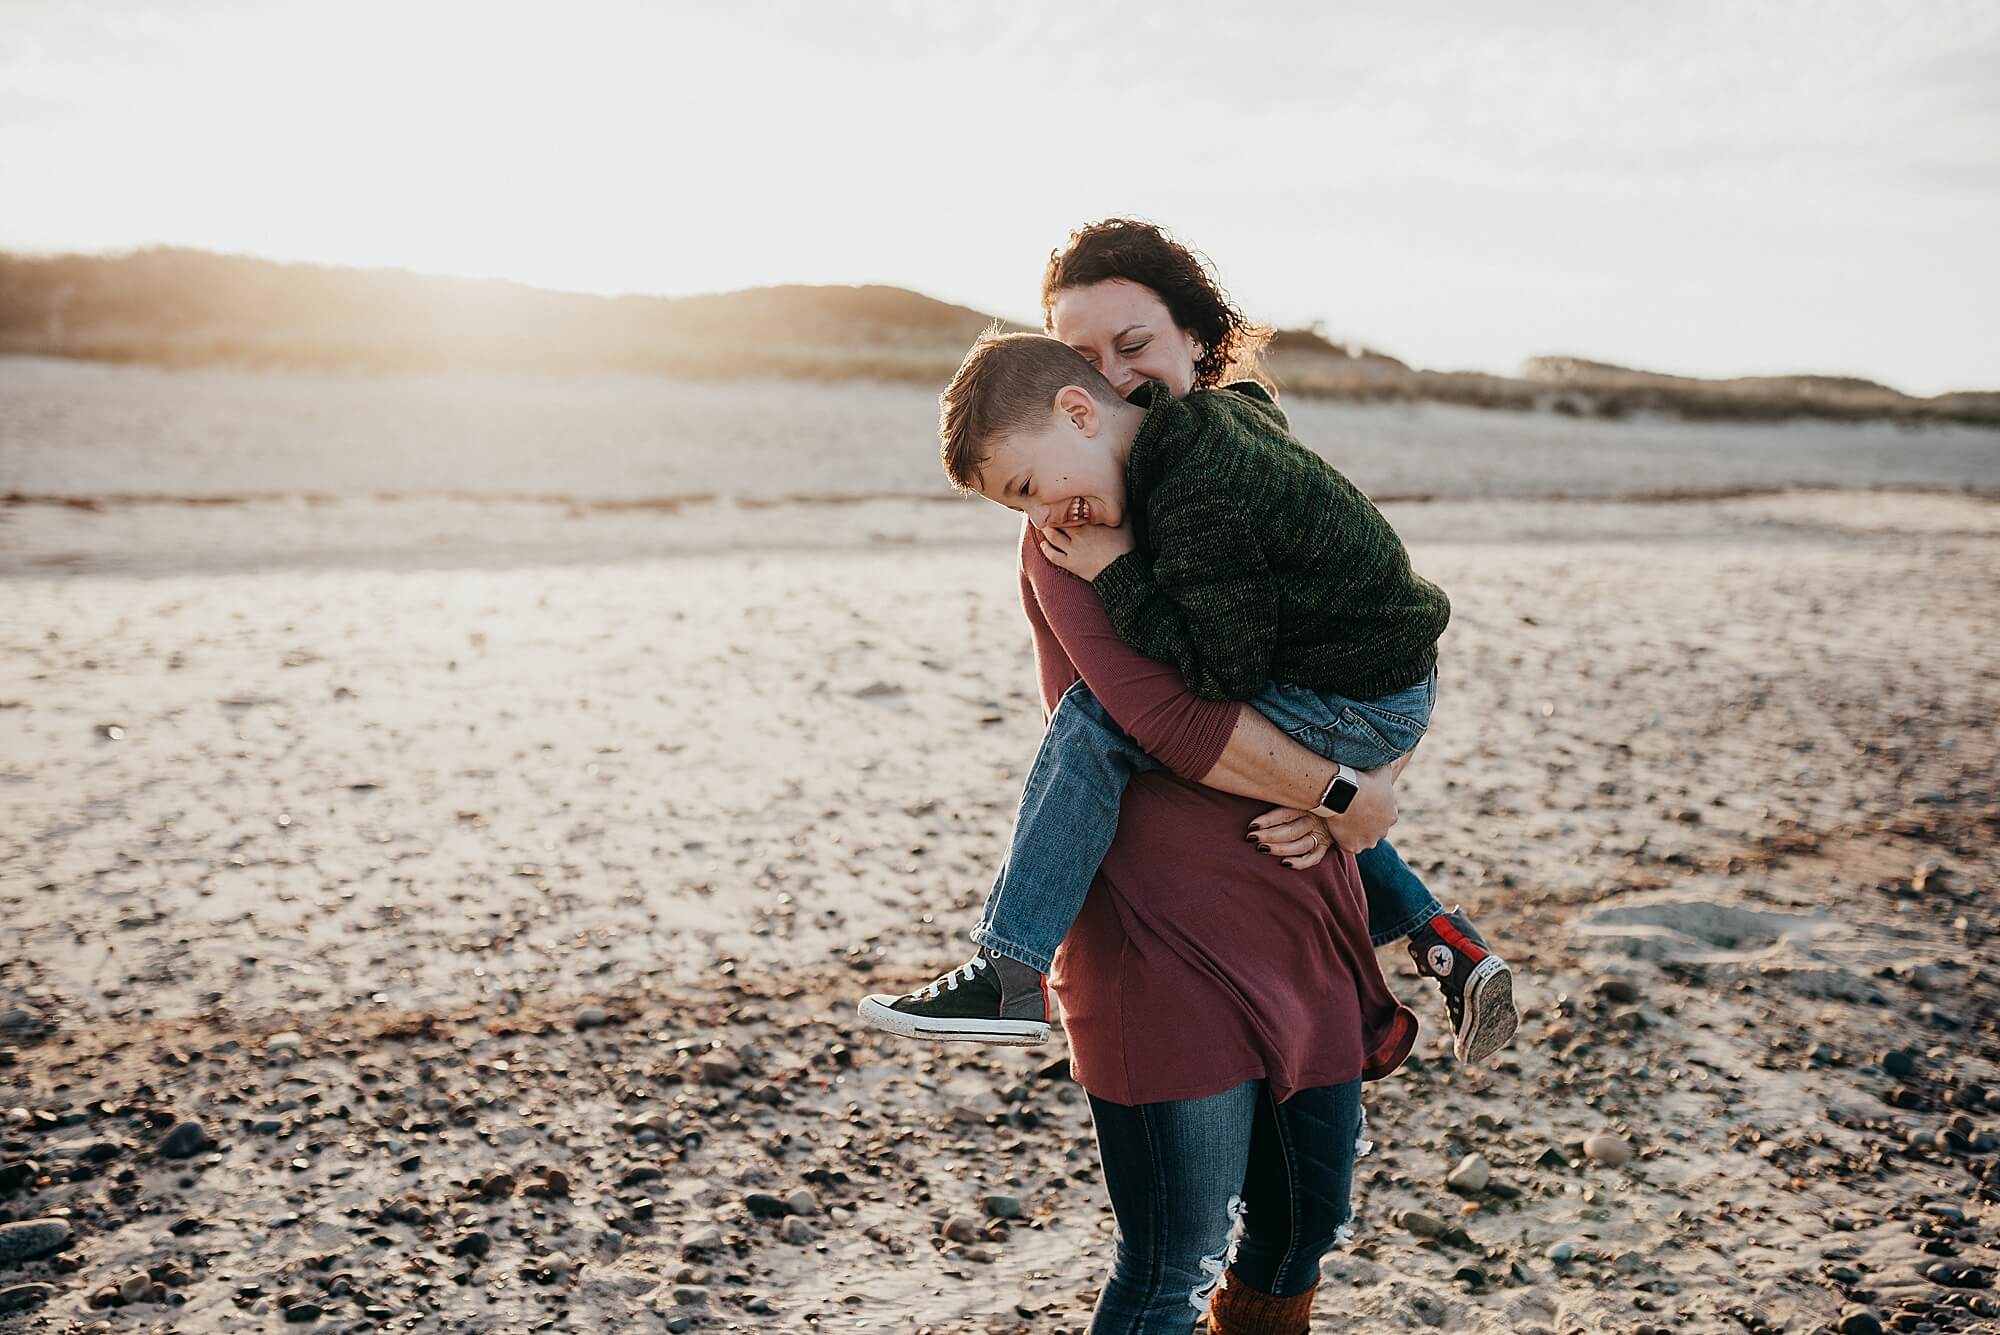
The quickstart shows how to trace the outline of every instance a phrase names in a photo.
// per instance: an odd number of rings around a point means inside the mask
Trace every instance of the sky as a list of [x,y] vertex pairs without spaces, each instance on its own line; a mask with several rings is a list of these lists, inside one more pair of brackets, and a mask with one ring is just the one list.
[[1528,356],[1565,353],[1695,376],[1811,372],[1864,375],[1915,393],[2000,386],[2000,5],[1965,0],[1628,3],[1195,4],[614,2],[0,0],[0,249],[103,252],[162,242],[286,259],[499,277],[568,290],[676,294],[788,283],[891,283],[1020,320],[1036,319],[1040,266],[1073,227],[1113,214],[1153,219],[1202,250],[1250,317],[1282,326],[1311,324],[1432,368],[1512,372]]

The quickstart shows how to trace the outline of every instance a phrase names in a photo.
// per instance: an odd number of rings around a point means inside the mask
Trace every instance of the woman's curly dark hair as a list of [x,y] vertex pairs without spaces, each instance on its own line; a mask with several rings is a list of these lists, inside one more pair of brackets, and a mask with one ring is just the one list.
[[1052,305],[1061,291],[1120,278],[1146,287],[1159,297],[1177,324],[1198,339],[1203,350],[1194,368],[1196,389],[1222,384],[1226,375],[1255,375],[1258,356],[1273,331],[1249,322],[1224,293],[1207,259],[1150,222],[1113,217],[1074,231],[1065,247],[1052,253],[1045,270],[1041,295],[1045,329],[1051,329]]

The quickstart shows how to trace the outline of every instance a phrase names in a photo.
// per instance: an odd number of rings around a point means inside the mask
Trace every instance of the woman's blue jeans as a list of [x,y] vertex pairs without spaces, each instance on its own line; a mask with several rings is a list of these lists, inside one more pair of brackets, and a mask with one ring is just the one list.
[[[1123,793],[1133,775],[1164,768],[1121,728],[1081,680],[1059,699],[1025,783],[1010,846],[970,939],[989,950],[1044,972],[1082,907],[1087,891],[1115,836]],[[1413,749],[1425,731],[1436,691],[1435,674],[1417,687],[1372,701],[1359,701],[1273,684],[1248,702],[1296,740],[1321,755],[1369,770]],[[1368,906],[1370,942],[1378,946],[1403,938],[1443,911],[1439,901],[1386,840],[1356,857],[1357,868]]]
[[1091,1097],[1090,1105],[1116,1228],[1112,1269],[1094,1312],[1091,1335],[1189,1335],[1225,1270],[1254,1290],[1282,1297],[1302,1293],[1317,1282],[1322,1257],[1351,1233],[1350,1189],[1364,1125],[1359,1081],[1298,1091],[1281,1105],[1272,1099],[1267,1082],[1258,1078],[1208,1098],[1126,1106]]

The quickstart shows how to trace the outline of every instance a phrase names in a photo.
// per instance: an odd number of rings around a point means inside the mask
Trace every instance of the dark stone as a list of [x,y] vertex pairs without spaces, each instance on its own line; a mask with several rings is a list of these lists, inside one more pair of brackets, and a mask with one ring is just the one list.
[[171,1158],[189,1158],[213,1147],[214,1143],[200,1123],[191,1119],[182,1121],[173,1126],[160,1141],[157,1148],[161,1155]]
[[38,1306],[55,1296],[57,1291],[52,1285],[29,1283],[0,1289],[0,1315],[25,1311]]
[[459,1237],[452,1245],[452,1255],[459,1256],[484,1257],[491,1250],[492,1240],[491,1235],[482,1230],[474,1230]]
[[766,1193],[751,1193],[745,1197],[744,1204],[753,1216],[761,1218],[775,1218],[790,1214],[790,1206],[782,1199]]

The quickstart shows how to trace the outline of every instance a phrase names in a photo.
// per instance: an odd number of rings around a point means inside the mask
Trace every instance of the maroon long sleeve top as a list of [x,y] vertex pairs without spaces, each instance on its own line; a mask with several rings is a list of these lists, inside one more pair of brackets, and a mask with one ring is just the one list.
[[1024,526],[1020,563],[1022,600],[1033,631],[1045,716],[1080,675],[1119,724],[1171,772],[1139,775],[1125,793],[1116,838],[1049,973],[1070,1041],[1074,1077],[1093,1095],[1125,1105],[1208,1097],[1254,1077],[1267,1079],[1280,1102],[1299,1089],[1381,1078],[1401,1064],[1415,1040],[1417,1020],[1389,991],[1368,938],[1366,904],[1352,856],[1336,852],[1308,871],[1292,870],[1244,840],[1249,821],[1269,806],[1196,783],[1218,760],[1245,705],[1196,698],[1175,669],[1146,658],[1120,640],[1090,585],[1047,562],[1032,529]]

